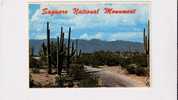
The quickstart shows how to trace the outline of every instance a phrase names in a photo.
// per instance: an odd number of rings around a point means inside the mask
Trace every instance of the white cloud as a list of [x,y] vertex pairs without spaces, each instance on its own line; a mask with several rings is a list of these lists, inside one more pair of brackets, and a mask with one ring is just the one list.
[[129,41],[142,42],[143,38],[143,33],[141,32],[124,32],[110,33],[104,33],[100,32],[98,33],[97,33],[93,35],[88,33],[89,34],[85,33],[83,34],[78,38],[81,39],[89,40],[93,39],[97,39],[109,41],[113,41],[120,40]]
[[103,34],[98,32],[99,33],[97,33],[93,35],[85,33],[80,36],[79,38],[82,39],[90,40],[91,39],[101,39],[102,41]]
[[90,39],[88,35],[89,34],[84,33],[86,34],[82,34],[79,38],[81,39],[85,39],[89,40]]
[[[144,33],[140,32],[119,32],[117,33],[113,33],[107,38],[111,41],[122,40],[135,41],[138,41],[136,42],[141,41],[140,38],[141,40],[143,36],[141,35]],[[137,40],[135,40],[135,39],[136,39]]]
[[96,33],[95,38],[96,39],[102,39],[102,34],[100,33]]
[[[134,36],[132,35],[134,34],[126,33],[117,32],[113,33],[101,32],[96,32],[96,34],[92,35],[87,31],[85,33],[85,28],[86,29],[93,29],[97,30],[98,27],[103,27],[104,30],[105,28],[109,27],[107,26],[117,28],[115,27],[122,28],[119,26],[127,27],[128,29],[131,27],[132,27],[134,31],[139,31],[140,29],[136,27],[135,27],[138,22],[140,23],[144,23],[146,21],[145,19],[147,16],[147,9],[149,9],[145,6],[125,5],[113,5],[108,7],[110,7],[118,9],[123,8],[130,8],[134,9],[133,8],[137,9],[136,14],[132,14],[114,15],[107,15],[103,14],[95,15],[74,15],[70,13],[71,14],[63,15],[52,15],[54,16],[46,15],[41,15],[41,10],[42,8],[47,7],[50,9],[66,9],[70,10],[75,7],[80,8],[84,8],[88,7],[93,8],[97,8],[95,7],[97,6],[84,6],[72,5],[74,6],[68,5],[54,5],[42,4],[40,8],[40,9],[36,10],[36,11],[30,20],[30,32],[36,32],[39,34],[45,33],[46,31],[46,22],[49,21],[50,21],[51,25],[51,30],[53,34],[53,36],[57,35],[60,31],[60,26],[63,26],[68,28],[70,26],[73,28],[71,29],[80,30],[84,30],[83,32],[86,34],[80,34],[79,38],[82,39],[99,39],[110,40],[125,39],[129,39]],[[105,5],[99,5],[99,6],[96,7],[101,7],[101,11],[104,6]],[[39,35],[34,38],[40,37],[38,38],[42,38],[44,37]],[[106,38],[106,34],[110,34],[112,35],[107,35],[108,37],[107,36]],[[68,34],[65,34],[65,36],[66,38]]]
[[38,21],[39,15],[40,10],[39,9],[37,10],[36,11],[32,17],[30,21],[33,22]]

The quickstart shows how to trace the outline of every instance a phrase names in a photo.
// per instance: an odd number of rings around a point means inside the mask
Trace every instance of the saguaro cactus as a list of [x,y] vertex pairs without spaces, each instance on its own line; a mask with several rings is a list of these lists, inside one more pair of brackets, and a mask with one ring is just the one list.
[[59,54],[59,35],[57,38],[57,74],[59,74],[59,68],[60,66],[59,65],[60,61],[59,57],[60,59]]
[[49,22],[47,22],[47,43],[48,57],[48,69],[49,67],[48,72],[49,74],[52,73],[51,62],[51,57],[50,44],[50,35]]
[[75,51],[76,52],[74,48],[74,42],[72,42],[72,48],[71,46],[70,56],[69,54],[70,58],[75,55]]
[[44,56],[48,55],[47,54],[47,46],[46,48],[44,41],[42,44],[42,51]]
[[148,55],[150,52],[149,53],[150,46],[150,23],[148,19]]
[[144,53],[146,54],[147,58],[147,64],[149,67],[149,61],[150,47],[150,42],[149,44],[150,40],[150,24],[148,19],[147,31],[147,35],[146,32],[145,28],[143,34],[144,34],[143,38],[144,44]]
[[150,35],[150,24],[148,20],[147,32],[147,36],[145,33],[146,33],[144,28],[144,43],[145,53],[148,54],[149,54],[149,49]]
[[34,54],[34,49],[35,48],[31,47],[31,55],[33,58]]
[[61,26],[61,30],[60,43],[59,40],[59,36],[57,39],[57,69],[58,67],[57,71],[58,69],[58,75],[61,75],[63,64],[65,51],[64,50],[64,34],[63,29]]
[[147,38],[148,37],[147,43],[148,41],[147,45],[148,43],[147,48],[147,54],[146,52],[147,56],[147,64],[149,67],[149,61],[150,57],[149,59],[150,55],[150,23],[148,19],[148,29],[147,27],[148,34]]
[[78,52],[78,40],[76,40],[76,58],[80,57],[81,53],[81,48]]
[[[146,55],[147,61],[147,65],[149,71],[150,62],[149,64],[150,60],[149,62],[150,56],[150,23],[148,19],[147,30],[147,36],[144,28],[144,52]],[[150,75],[149,77],[149,73],[148,72],[147,77],[146,81],[147,79],[146,85],[149,86],[150,86],[149,79]]]
[[146,55],[147,51],[147,37],[146,32],[144,27],[143,35],[144,47],[144,52]]
[[74,46],[74,42],[72,42],[72,46],[70,50],[70,44],[71,38],[70,40],[71,34],[71,26],[69,29],[68,42],[67,55],[67,73],[69,74],[70,60],[73,55],[74,57],[75,51]]

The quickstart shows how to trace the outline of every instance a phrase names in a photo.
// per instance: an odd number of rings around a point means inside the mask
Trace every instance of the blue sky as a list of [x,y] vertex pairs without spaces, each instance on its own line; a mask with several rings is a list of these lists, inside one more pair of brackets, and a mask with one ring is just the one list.
[[[106,5],[102,4],[90,5],[64,5],[34,4],[30,4],[29,7],[29,33],[30,39],[46,39],[46,22],[48,21],[50,22],[51,36],[52,38],[56,38],[59,34],[61,25],[64,29],[65,34],[68,32],[68,28],[70,27],[72,28],[72,32],[71,37],[74,39],[88,39],[86,40],[95,39],[99,39],[109,41],[121,40],[139,42],[143,42],[143,29],[147,27],[147,23],[149,15],[149,6],[147,5],[125,4],[114,4]],[[49,9],[65,9],[71,11],[74,7],[87,9],[91,9],[100,8],[101,10],[100,14],[96,15],[89,15],[85,14],[81,15],[73,15],[75,14],[69,12],[69,14],[65,15],[42,15],[41,12],[43,7],[47,7]],[[109,15],[102,13],[102,9],[106,7],[108,7],[116,9],[136,9],[136,13],[134,14],[117,14]],[[67,37],[67,34],[64,36]]]

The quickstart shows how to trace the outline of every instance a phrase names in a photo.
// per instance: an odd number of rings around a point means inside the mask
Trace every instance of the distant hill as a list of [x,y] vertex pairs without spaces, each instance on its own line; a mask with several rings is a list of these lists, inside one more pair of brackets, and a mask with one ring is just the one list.
[[[91,53],[97,51],[111,51],[113,52],[118,51],[122,52],[129,51],[129,47],[130,49],[130,51],[133,52],[137,51],[138,52],[142,52],[144,51],[143,44],[143,43],[134,42],[126,41],[119,40],[115,41],[105,41],[97,39],[87,40],[78,39],[78,48],[82,50],[82,52],[89,53]],[[41,46],[43,42],[44,41],[46,45],[46,40],[41,40],[31,39],[29,43],[30,43],[30,47],[33,47],[34,49],[34,53],[37,54],[40,50]],[[55,42],[57,40],[55,39],[50,39]],[[67,43],[67,41],[65,38],[65,43]],[[70,41],[74,41],[76,40],[72,40]]]

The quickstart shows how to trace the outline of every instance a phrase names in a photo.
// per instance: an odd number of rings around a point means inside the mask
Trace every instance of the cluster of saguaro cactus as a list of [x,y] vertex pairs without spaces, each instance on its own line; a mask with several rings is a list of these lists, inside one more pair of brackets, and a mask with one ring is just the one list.
[[[66,59],[66,70],[69,75],[69,70],[72,58],[73,57],[76,55],[76,57],[78,57],[81,55],[81,51],[82,50],[78,51],[78,41],[76,41],[76,50],[74,47],[74,43],[73,41],[71,45],[71,27],[69,28],[68,39],[67,46],[67,50],[65,45],[64,42],[64,34],[62,26],[61,28],[60,39],[58,35],[57,37],[57,74],[60,75],[61,75],[65,59]],[[51,47],[50,35],[49,22],[47,22],[47,49],[48,53],[47,51],[48,59],[48,65],[49,69],[48,73],[51,73],[52,72],[51,65],[52,65],[51,62],[51,50],[49,49],[51,49],[50,45]]]

